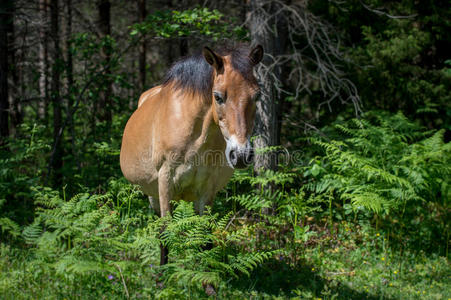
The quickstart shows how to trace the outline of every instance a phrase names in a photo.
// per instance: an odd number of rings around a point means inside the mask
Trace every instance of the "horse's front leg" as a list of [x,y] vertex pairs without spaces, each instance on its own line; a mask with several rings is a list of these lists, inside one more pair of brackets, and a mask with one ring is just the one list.
[[[160,212],[160,216],[163,217],[171,212],[170,205],[170,201],[172,197],[173,187],[173,183],[171,173],[171,168],[169,164],[164,164],[159,171],[158,178],[159,200]],[[168,249],[160,242],[160,265],[165,265],[168,261]],[[162,233],[165,228],[163,227],[160,233]]]

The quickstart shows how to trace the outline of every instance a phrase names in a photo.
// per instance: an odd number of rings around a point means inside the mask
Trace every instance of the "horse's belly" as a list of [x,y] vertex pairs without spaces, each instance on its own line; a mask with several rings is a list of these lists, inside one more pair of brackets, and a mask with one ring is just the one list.
[[201,166],[187,165],[189,164],[177,167],[174,178],[175,193],[174,198],[197,202],[202,201],[206,202],[204,205],[212,200],[217,192],[226,185],[233,173],[233,169],[226,167],[216,167],[200,165]]

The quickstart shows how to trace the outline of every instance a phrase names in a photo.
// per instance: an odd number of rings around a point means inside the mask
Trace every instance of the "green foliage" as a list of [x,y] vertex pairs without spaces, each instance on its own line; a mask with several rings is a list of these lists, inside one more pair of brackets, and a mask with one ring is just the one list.
[[450,128],[450,92],[451,82],[446,63],[449,58],[449,43],[451,36],[450,10],[448,1],[391,1],[371,0],[366,2],[359,1],[331,2],[313,1],[311,5],[312,9],[326,18],[341,30],[344,42],[343,50],[347,51],[350,61],[349,72],[358,89],[366,109],[382,109],[394,113],[400,110],[407,116],[418,120],[430,128]]
[[[141,225],[150,221],[145,211],[140,210],[138,205],[142,204],[142,196],[135,188],[121,181],[112,180],[110,183],[111,191],[102,195],[91,195],[87,193],[78,194],[67,201],[59,193],[48,188],[34,188],[34,195],[37,212],[34,223],[24,228],[23,234],[27,243],[36,246],[36,254],[39,258],[52,261],[54,267],[57,272],[67,272],[64,276],[92,272],[114,272],[116,264],[120,263],[121,267],[126,270],[136,264],[133,259],[136,255],[131,246],[131,234]],[[119,261],[126,257],[130,258],[121,263]],[[134,213],[132,217],[130,211],[133,207]]]
[[[450,182],[451,166],[451,144],[443,141],[444,130],[433,132],[423,130],[418,126],[410,122],[401,114],[390,116],[379,113],[368,113],[363,120],[354,119],[344,124],[336,124],[335,129],[340,134],[340,138],[328,141],[315,138],[310,139],[312,143],[324,149],[324,155],[304,172],[312,181],[306,186],[317,197],[333,196],[337,204],[341,202],[346,214],[352,213],[345,208],[351,203],[354,214],[360,211],[364,213],[372,212],[389,220],[399,220],[396,218],[409,218],[410,222],[403,225],[412,232],[417,231],[421,221],[423,229],[429,224],[428,234],[422,236],[418,241],[425,244],[434,241],[447,245],[446,232],[449,232],[449,212],[447,212],[451,198]],[[438,234],[445,231],[445,236]]]
[[392,117],[374,116],[373,120],[359,120],[355,119],[345,125],[338,125],[334,127],[348,137],[342,140],[322,141],[318,139],[310,139],[326,151],[323,165],[329,169],[323,171],[323,175],[317,174],[318,181],[311,186],[312,190],[322,193],[337,192],[342,200],[349,201],[356,206],[363,206],[379,214],[389,214],[392,210],[396,211],[406,206],[408,202],[413,201],[418,205],[423,201],[434,202],[440,202],[443,196],[449,198],[449,185],[448,176],[451,172],[451,151],[450,144],[443,143],[443,131],[438,131],[429,137],[418,141],[420,137],[425,137],[429,134],[408,121],[401,113]]
[[[253,251],[245,245],[249,235],[249,230],[246,226],[233,230],[227,230],[231,217],[231,213],[221,218],[216,214],[209,212],[201,216],[196,215],[192,203],[181,202],[175,209],[172,217],[161,220],[165,225],[161,238],[162,243],[168,246],[170,255],[170,263],[163,267],[165,277],[168,283],[182,287],[187,284],[192,284],[201,289],[202,285],[209,284],[217,286],[229,277],[238,279],[243,274],[250,276],[249,272],[273,255],[269,251]],[[209,245],[211,249],[202,250]]]
[[[7,217],[3,216],[1,217],[0,218],[0,227],[2,235],[2,236],[8,234],[12,236],[12,237],[16,237],[20,235],[20,228],[17,223]],[[5,199],[4,199],[0,199],[0,210],[6,201]]]
[[44,136],[44,127],[36,125],[30,126],[26,124],[22,124],[19,132],[17,138],[10,140],[0,151],[0,220],[1,236],[9,234],[17,238],[20,231],[17,223],[21,223],[33,217],[31,206],[34,204],[30,200],[32,193],[30,188],[35,185],[39,184],[45,162],[45,154],[50,148],[47,141]]
[[236,37],[242,37],[246,34],[240,26],[232,28],[229,22],[224,20],[224,15],[217,10],[210,10],[207,8],[196,7],[182,11],[173,10],[169,11],[159,11],[148,16],[145,22],[133,25],[130,34],[131,36],[144,35],[149,35],[166,38],[182,36],[187,37],[204,36],[209,37],[213,40]]
[[[431,37],[429,32],[422,31],[415,27],[401,26],[395,29],[388,29],[382,33],[374,34],[370,27],[363,27],[362,32],[365,37],[366,45],[357,53],[364,59],[368,60],[377,69],[371,68],[362,71],[361,75],[372,82],[383,85],[384,88],[375,93],[373,88],[371,96],[380,99],[381,108],[402,109],[407,113],[418,117],[425,114],[435,116],[442,114],[449,109],[449,79],[439,70],[426,70],[419,64],[422,54],[431,44]],[[396,100],[393,102],[393,94]]]
[[[351,223],[341,222],[337,227],[338,233],[333,235],[323,230],[318,232],[318,242],[305,249],[304,259],[295,269],[285,265],[283,260],[271,260],[253,270],[250,277],[244,276],[235,281],[224,280],[216,290],[218,298],[225,299],[288,299],[292,298],[353,299],[377,298],[390,299],[446,299],[450,297],[449,283],[443,279],[450,275],[451,269],[445,258],[423,253],[418,254],[408,251],[401,253],[392,250],[385,238],[370,227],[358,227]],[[74,274],[75,280],[56,274],[51,265],[44,261],[37,260],[25,250],[16,249],[2,244],[0,250],[0,293],[4,299],[66,298],[95,298],[122,299],[127,297],[118,268],[107,276],[86,272]],[[205,293],[197,289],[171,284],[158,287],[154,282],[159,273],[154,267],[147,264],[135,268],[129,272],[122,272],[130,298],[183,299],[207,299]]]
[[[413,298],[422,296],[434,299],[447,296],[447,285],[441,278],[450,272],[444,257],[426,255],[423,250],[445,254],[449,230],[448,220],[450,148],[443,140],[443,131],[427,131],[405,118],[402,114],[392,115],[376,112],[345,122],[341,121],[324,130],[331,140],[311,136],[313,154],[306,154],[308,165],[291,164],[280,166],[278,171],[266,171],[255,177],[251,170],[237,171],[226,189],[217,198],[213,209],[200,216],[195,213],[192,202],[175,202],[173,214],[164,218],[157,218],[148,207],[148,201],[136,187],[126,183],[125,179],[110,179],[101,193],[90,192],[85,186],[72,197],[64,187],[61,192],[38,184],[30,187],[26,195],[34,201],[35,215],[29,225],[23,227],[0,218],[4,236],[16,242],[0,245],[0,293],[7,298],[117,298],[206,298],[205,287],[212,285],[218,298],[262,298],[314,297],[357,299],[376,297]],[[95,156],[117,157],[117,148],[107,143],[93,145]],[[158,267],[160,242],[169,248],[169,264]]]
[[[64,189],[62,196],[59,192],[47,187],[32,187],[36,208],[36,215],[33,223],[24,228],[21,237],[30,249],[29,254],[32,258],[30,264],[43,268],[43,273],[52,276],[69,285],[92,278],[101,285],[101,289],[108,289],[109,285],[105,278],[126,278],[133,281],[137,280],[136,271],[145,277],[146,285],[162,272],[164,281],[168,286],[189,287],[202,291],[202,285],[209,284],[217,287],[230,277],[237,278],[243,274],[248,276],[252,270],[274,254],[270,251],[252,251],[245,243],[251,232],[247,226],[237,227],[233,230],[227,229],[233,222],[231,213],[222,217],[208,212],[202,216],[196,215],[192,203],[180,202],[171,216],[160,219],[150,214],[143,196],[136,187],[129,184],[122,180],[110,180],[107,194],[80,193],[69,199],[65,199]],[[162,267],[155,267],[160,243],[166,244],[170,252],[170,263]],[[14,225],[9,234],[20,235],[19,227]],[[67,296],[75,291],[71,289],[66,292],[58,291]],[[212,249],[204,250],[210,244]],[[160,236],[161,227],[165,229]]]
[[[46,187],[38,187],[32,188],[37,209],[34,222],[23,229],[22,236],[24,241],[30,248],[27,260],[26,268],[45,279],[51,277],[60,281],[63,286],[57,287],[55,291],[40,291],[63,297],[73,297],[77,294],[81,297],[106,294],[113,295],[125,295],[124,286],[114,284],[118,278],[120,283],[122,278],[132,276],[140,277],[142,273],[137,274],[135,270],[140,270],[150,276],[148,264],[144,266],[139,258],[144,252],[151,250],[155,256],[158,240],[145,230],[147,224],[153,224],[153,218],[145,207],[146,202],[137,188],[127,183],[122,179],[109,181],[109,191],[105,194],[98,194],[80,193],[69,199],[65,199],[64,190],[62,197],[59,192]],[[14,297],[21,297],[20,290],[8,291],[3,290],[2,294]],[[78,284],[85,285],[89,280],[93,283],[80,295],[77,290]],[[2,281],[1,288],[5,287],[6,282]],[[42,298],[48,294],[40,294]]]

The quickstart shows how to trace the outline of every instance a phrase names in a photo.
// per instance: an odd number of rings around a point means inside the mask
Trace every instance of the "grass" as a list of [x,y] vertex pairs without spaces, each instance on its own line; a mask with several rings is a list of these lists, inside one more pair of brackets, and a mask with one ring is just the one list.
[[[315,247],[307,250],[305,254],[305,258],[315,272],[315,275],[324,280],[325,284],[321,294],[326,298],[355,299],[449,299],[451,295],[451,268],[447,259],[432,254],[428,255],[422,251],[416,252],[409,250],[402,251],[397,245],[392,245],[384,238],[382,233],[378,233],[371,229],[357,228],[353,231],[345,222],[344,231],[333,237],[326,235],[323,241]],[[321,243],[326,245],[321,247]]]
[[246,280],[240,282],[237,289],[241,291],[245,290],[256,299],[285,299],[289,298],[302,299],[451,299],[451,266],[446,258],[422,252],[414,252],[410,250],[399,251],[395,245],[390,245],[380,233],[375,232],[371,228],[351,227],[345,222],[334,227],[339,231],[332,234],[326,229],[316,237],[315,241],[308,241],[313,244],[304,248],[297,263],[293,264],[289,258],[281,256],[260,267]]
[[[280,253],[252,271],[250,277],[243,276],[237,280],[222,281],[216,292],[218,299],[451,299],[451,267],[447,259],[433,254],[401,248],[385,239],[382,232],[377,232],[370,227],[361,227],[345,222],[333,224],[331,233],[328,226],[313,227],[316,232],[307,242],[298,241],[294,244],[286,244]],[[127,292],[132,299],[140,298],[147,299],[193,299],[208,298],[204,291],[187,286],[183,287],[162,286],[156,283],[160,268],[151,264],[142,266],[132,273],[125,274],[123,279],[119,274],[95,273],[81,276],[53,270],[46,262],[35,258],[31,249],[18,249],[3,244],[0,249],[0,294],[3,299],[127,299]]]

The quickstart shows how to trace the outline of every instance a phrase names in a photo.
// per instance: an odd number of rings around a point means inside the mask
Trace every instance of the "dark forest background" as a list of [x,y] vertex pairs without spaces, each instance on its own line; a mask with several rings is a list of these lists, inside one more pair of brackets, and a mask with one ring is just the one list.
[[[248,0],[244,1],[46,0],[26,1],[0,0],[0,294],[6,298],[192,298],[215,297],[219,298],[394,299],[443,299],[451,297],[449,253],[451,181],[451,7],[449,1],[386,1]],[[122,177],[119,165],[119,151],[123,129],[142,92],[160,83],[170,64],[207,46],[213,48],[230,43],[262,44],[266,55],[256,71],[262,91],[258,104],[253,144],[259,150],[252,168],[236,172],[226,189],[219,194],[211,211],[203,216],[196,216],[190,203],[180,202],[171,217],[157,219],[141,192]],[[162,268],[157,265],[160,241],[170,248],[170,263]],[[158,234],[163,225],[168,230],[165,236]],[[213,244],[209,251],[203,246]]]

